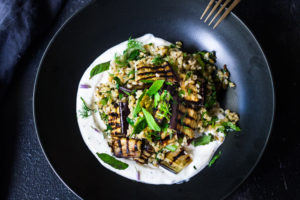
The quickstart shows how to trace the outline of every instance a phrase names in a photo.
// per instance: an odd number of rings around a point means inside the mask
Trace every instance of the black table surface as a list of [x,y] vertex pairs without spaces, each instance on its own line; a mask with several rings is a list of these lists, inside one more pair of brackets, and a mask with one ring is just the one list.
[[[300,135],[298,126],[299,116],[299,100],[300,50],[300,1],[294,0],[243,0],[234,11],[252,31],[260,43],[270,64],[274,79],[276,94],[276,112],[274,124],[271,136],[265,152],[257,166],[247,179],[228,199],[300,199]],[[0,195],[0,199],[80,199],[71,192],[59,179],[52,170],[46,159],[38,142],[34,126],[32,106],[32,98],[34,81],[41,56],[54,33],[63,23],[69,17],[92,0],[72,0],[67,3],[50,31],[36,38],[18,65],[18,69],[14,75],[13,82],[4,100],[1,104],[1,115],[0,119],[1,129],[1,137],[0,142],[2,158],[1,167],[2,174],[0,180],[2,184]]]

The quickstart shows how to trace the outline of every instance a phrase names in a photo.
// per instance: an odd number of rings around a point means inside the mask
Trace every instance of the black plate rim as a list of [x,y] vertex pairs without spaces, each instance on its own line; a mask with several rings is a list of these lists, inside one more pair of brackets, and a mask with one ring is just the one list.
[[[60,33],[65,26],[67,24],[76,16],[80,14],[84,10],[96,2],[91,1],[78,10],[73,14],[60,26],[52,37],[47,46],[41,58],[36,75],[34,83],[32,104],[33,108],[33,113],[34,125],[37,139],[42,151],[45,158],[50,167],[54,173],[58,178],[74,195],[80,199],[83,198],[77,194],[60,176],[55,169],[48,158],[47,154],[44,149],[41,141],[40,136],[36,122],[37,121],[36,114],[35,100],[36,96],[37,84],[42,65],[48,51],[54,42],[56,38]],[[226,199],[228,197],[241,186],[253,171],[261,159],[264,153],[268,143],[273,127],[275,115],[276,107],[275,89],[273,75],[270,66],[269,62],[260,44],[255,36],[248,26],[235,14],[231,11],[230,16],[234,17],[245,29],[250,35],[254,40],[255,43],[258,47],[266,63],[271,82],[272,96],[272,115],[270,124],[267,136],[263,147],[253,166],[251,168],[241,181],[234,187],[233,187],[231,191],[224,195],[222,199]]]

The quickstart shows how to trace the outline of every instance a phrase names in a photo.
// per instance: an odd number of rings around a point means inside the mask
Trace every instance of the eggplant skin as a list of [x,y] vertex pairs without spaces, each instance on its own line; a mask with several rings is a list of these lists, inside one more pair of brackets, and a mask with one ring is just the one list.
[[112,140],[111,146],[113,153],[116,157],[123,158],[132,158],[138,162],[143,163],[141,164],[147,163],[148,159],[152,154],[153,150],[150,145],[147,144],[146,141],[142,140],[135,139],[123,137],[113,137]]
[[183,148],[178,148],[176,151],[172,152],[168,152],[163,160],[160,161],[160,166],[176,174],[177,174],[180,172],[187,166],[192,162],[192,158],[188,155],[190,154],[186,154]]

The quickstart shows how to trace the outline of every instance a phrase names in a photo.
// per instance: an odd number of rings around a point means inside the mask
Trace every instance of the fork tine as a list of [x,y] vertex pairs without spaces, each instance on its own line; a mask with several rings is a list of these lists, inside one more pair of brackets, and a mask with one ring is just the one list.
[[226,0],[225,2],[214,16],[213,18],[208,25],[210,26],[211,24],[216,18],[224,9],[227,5],[228,4],[229,4],[231,0]]
[[213,29],[215,29],[223,20],[235,7],[240,1],[241,0],[235,0],[230,6],[223,14],[214,26]]
[[200,21],[202,19],[208,10],[211,6],[215,0],[211,0],[204,11],[201,17],[200,16]]
[[220,4],[223,0],[219,0],[214,6],[206,18],[204,22],[205,24],[206,22],[214,12],[216,9]]

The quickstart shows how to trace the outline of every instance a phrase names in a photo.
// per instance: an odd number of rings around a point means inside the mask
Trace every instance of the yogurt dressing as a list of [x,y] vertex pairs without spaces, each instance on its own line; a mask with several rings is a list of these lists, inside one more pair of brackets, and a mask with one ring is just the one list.
[[[193,160],[191,163],[178,174],[174,174],[161,167],[156,167],[149,165],[141,165],[132,160],[121,158],[116,158],[119,160],[129,165],[127,169],[123,170],[118,170],[103,162],[96,154],[96,152],[101,153],[106,153],[113,156],[110,147],[109,147],[102,131],[106,128],[104,122],[102,121],[98,112],[95,112],[92,116],[85,118],[77,117],[79,127],[84,141],[90,150],[104,167],[120,175],[129,179],[151,184],[168,184],[181,183],[187,181],[202,170],[206,166],[207,166],[217,148],[223,143],[220,141],[213,141],[206,145],[202,145],[195,147],[193,145],[189,145],[186,150],[191,156]],[[77,112],[82,109],[82,102],[80,98],[81,96],[91,108],[96,108],[94,94],[97,84],[108,82],[109,71],[104,72],[96,75],[91,79],[89,79],[90,72],[95,65],[112,60],[113,60],[116,53],[121,55],[127,46],[127,40],[107,50],[97,58],[94,61],[87,69],[81,79],[78,88],[76,103],[76,110]],[[152,43],[158,46],[163,45],[170,45],[171,43],[165,40],[156,37],[151,34],[146,34],[143,36],[136,39],[144,44]],[[87,85],[91,88],[82,88],[81,85]]]

